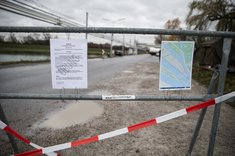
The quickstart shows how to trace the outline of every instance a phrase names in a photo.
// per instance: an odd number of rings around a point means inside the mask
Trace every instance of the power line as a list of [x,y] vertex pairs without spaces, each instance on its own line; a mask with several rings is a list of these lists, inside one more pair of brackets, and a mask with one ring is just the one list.
[[[1,9],[20,15],[31,18],[37,20],[52,24],[60,26],[76,27],[77,26],[84,26],[86,25],[76,22],[75,22],[68,18],[63,15],[61,17],[61,13],[59,13],[45,6],[34,1],[30,1],[26,0],[26,2],[21,1],[17,0],[7,0],[5,1],[0,1],[0,9]],[[96,34],[89,34],[95,37],[102,38],[102,39],[111,40],[111,37],[107,36],[108,35]],[[116,39],[113,41],[120,43],[122,43],[122,41]],[[130,44],[128,43],[127,43],[125,44]]]

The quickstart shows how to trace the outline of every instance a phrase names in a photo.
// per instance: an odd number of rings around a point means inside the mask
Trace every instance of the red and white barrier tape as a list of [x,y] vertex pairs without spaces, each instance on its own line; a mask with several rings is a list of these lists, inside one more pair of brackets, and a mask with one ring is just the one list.
[[20,154],[16,154],[16,156],[22,156],[37,155],[49,153],[74,147],[95,142],[113,137],[137,130],[146,127],[156,124],[157,124],[176,118],[187,114],[198,110],[204,108],[218,103],[223,102],[235,96],[235,91],[228,94],[200,103],[183,109],[170,113],[159,117],[146,121],[124,128],[113,131],[99,135],[94,136],[89,138],[74,141],[66,143],[48,147],[39,149],[33,151],[25,152]]
[[[0,120],[0,129],[1,129],[10,134],[14,136],[27,144],[37,149],[41,149],[44,148],[36,144],[31,142],[27,139],[18,133],[10,127]],[[47,153],[48,156],[58,156],[58,154],[53,152],[51,153]]]

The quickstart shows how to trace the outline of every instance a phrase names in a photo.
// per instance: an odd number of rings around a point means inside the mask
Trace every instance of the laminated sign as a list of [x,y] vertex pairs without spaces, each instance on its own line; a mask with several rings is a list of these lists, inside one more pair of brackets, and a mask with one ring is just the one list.
[[87,40],[83,40],[71,39],[70,40],[64,39],[51,39],[50,42],[51,63],[52,83],[52,87],[55,89],[60,89],[64,88],[66,89],[87,88]]
[[191,89],[192,66],[193,58],[194,46],[194,42],[190,41],[163,41],[161,45],[161,51],[160,68],[159,89],[160,90],[182,90]]

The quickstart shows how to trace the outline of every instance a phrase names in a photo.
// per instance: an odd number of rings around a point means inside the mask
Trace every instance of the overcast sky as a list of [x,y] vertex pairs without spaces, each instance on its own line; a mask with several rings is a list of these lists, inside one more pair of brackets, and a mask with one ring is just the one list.
[[[113,26],[118,27],[124,27],[147,28],[162,28],[167,20],[172,19],[179,17],[181,23],[181,27],[184,28],[186,27],[185,23],[185,19],[188,12],[188,5],[191,0],[176,0],[172,1],[164,0],[67,0],[63,1],[55,0],[37,0],[36,2],[42,4],[51,9],[61,13],[79,22],[80,23],[85,24],[85,15],[87,11],[89,15],[89,26],[100,26],[109,27]],[[41,22],[28,18],[17,15],[0,10],[0,25],[4,26],[8,25],[13,26],[54,26],[52,25]],[[154,36],[145,36],[141,35],[136,37],[140,42],[144,42],[153,43]],[[119,21],[118,20],[122,18],[126,19]],[[109,19],[110,21],[105,20],[103,19]]]

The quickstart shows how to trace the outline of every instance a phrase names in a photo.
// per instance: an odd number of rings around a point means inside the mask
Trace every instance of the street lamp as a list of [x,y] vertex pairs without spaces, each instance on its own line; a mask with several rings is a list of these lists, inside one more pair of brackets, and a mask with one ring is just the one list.
[[[112,23],[112,27],[114,27],[114,24],[121,21],[125,20],[127,18],[121,18],[116,20],[112,20],[105,18],[101,18],[104,20]],[[110,57],[112,57],[113,56],[112,49],[113,37],[113,33],[111,33],[111,37],[110,50]]]

